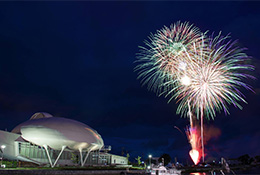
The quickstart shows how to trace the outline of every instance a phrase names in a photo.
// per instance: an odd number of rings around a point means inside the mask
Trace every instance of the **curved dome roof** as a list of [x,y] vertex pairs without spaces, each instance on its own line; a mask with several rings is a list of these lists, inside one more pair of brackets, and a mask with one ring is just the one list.
[[[31,120],[43,118],[49,118],[54,116],[50,114],[45,112],[38,112],[34,114],[33,114],[29,120]],[[22,123],[17,126],[11,131],[12,133],[21,134],[21,127],[25,122]],[[29,121],[25,121],[27,122]]]
[[35,113],[30,119],[30,120],[42,118],[47,118],[54,117],[50,114],[45,112],[37,112],[39,113]]
[[104,146],[103,140],[99,134],[93,129],[87,125],[77,121],[70,119],[58,117],[54,117],[47,113],[37,113],[32,116],[30,120],[22,123],[13,129],[12,132],[20,134],[26,140],[35,144],[43,146],[43,145],[47,145],[55,149],[60,149],[64,146],[66,146],[70,149],[85,149],[89,148],[93,143],[99,149]]

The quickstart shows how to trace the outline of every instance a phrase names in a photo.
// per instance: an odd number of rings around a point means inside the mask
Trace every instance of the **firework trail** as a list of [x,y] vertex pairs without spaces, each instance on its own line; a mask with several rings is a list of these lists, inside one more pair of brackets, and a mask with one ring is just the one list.
[[179,131],[179,132],[185,136],[183,132],[176,126],[173,127]]
[[[216,37],[212,36],[206,36],[206,33],[201,33],[198,28],[188,23],[182,23],[178,22],[169,28],[165,27],[155,34],[150,36],[150,42],[144,41],[148,48],[140,47],[140,53],[138,56],[137,65],[135,69],[138,73],[143,85],[147,85],[149,89],[155,91],[159,96],[162,95],[169,98],[169,102],[174,99],[179,103],[176,113],[185,117],[189,115],[192,129],[193,127],[191,113],[194,113],[197,119],[201,120],[201,138],[202,156],[204,161],[203,123],[203,119],[214,119],[216,112],[223,110],[225,114],[229,114],[228,109],[228,105],[232,104],[236,107],[243,109],[239,102],[246,102],[243,95],[239,89],[241,86],[247,89],[251,90],[250,86],[242,81],[247,78],[254,78],[250,75],[243,72],[254,69],[248,62],[249,58],[244,52],[245,49],[238,46],[236,41],[229,40],[229,36],[222,37],[220,32]],[[193,132],[188,131],[192,134]]]
[[197,128],[198,127],[187,127],[186,130],[186,134],[192,149],[191,149],[189,153],[195,165],[197,165],[200,160],[201,156],[201,145],[199,134]]
[[188,114],[190,121],[190,127],[187,126],[186,131],[186,135],[188,139],[192,149],[190,150],[189,154],[195,165],[197,165],[200,160],[201,156],[201,152],[204,157],[204,152],[203,148],[201,149],[202,145],[203,147],[203,142],[200,142],[201,138],[204,138],[199,136],[198,132],[197,127],[194,127],[194,121],[193,123],[192,113],[190,105],[190,99],[188,102]]
[[[192,149],[191,149],[189,153],[191,158],[195,165],[197,165],[200,160],[201,156],[201,151],[200,138],[198,132],[197,127],[195,127],[191,125],[189,126],[191,127],[187,126],[185,131],[186,135],[187,138],[190,144]],[[179,132],[185,136],[183,132],[176,126],[173,127],[179,131]],[[192,123],[191,121],[190,123]]]

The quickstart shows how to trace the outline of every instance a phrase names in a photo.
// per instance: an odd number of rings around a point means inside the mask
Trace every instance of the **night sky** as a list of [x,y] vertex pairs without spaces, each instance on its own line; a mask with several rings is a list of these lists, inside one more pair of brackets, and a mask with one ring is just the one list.
[[242,104],[243,111],[230,106],[230,115],[226,116],[223,112],[218,114],[214,121],[206,121],[205,126],[214,137],[205,144],[206,160],[215,157],[235,158],[244,154],[252,156],[260,155],[260,114],[259,110],[260,104],[259,69],[260,57],[260,2],[255,1],[247,2],[240,1],[226,2],[187,1],[183,2],[172,1],[158,2],[119,2],[83,2],[61,2],[0,2],[0,115],[1,119],[0,129],[10,131],[18,124],[29,119],[36,112],[47,112],[55,116],[74,119],[82,122],[92,127],[100,133],[106,145],[112,145],[112,153],[121,154],[122,150],[129,152],[131,159],[140,156],[145,160],[149,153],[158,158],[162,153],[168,153],[172,158],[176,157],[184,162],[187,157],[190,146],[186,137],[173,126],[179,127],[183,131],[190,121],[175,114],[177,105],[174,100],[168,104],[168,99],[157,97],[155,93],[148,91],[146,86],[142,87],[137,79],[137,73],[132,70],[135,66],[136,55],[139,51],[138,46],[144,46],[143,42],[152,33],[179,20],[189,22],[200,28],[202,32],[208,31],[217,33],[221,30],[224,35],[230,34],[233,40],[239,39],[240,45],[249,49],[245,52],[252,57],[252,63],[256,68],[252,74],[258,79],[246,81],[253,87],[255,92],[243,90],[248,104]]

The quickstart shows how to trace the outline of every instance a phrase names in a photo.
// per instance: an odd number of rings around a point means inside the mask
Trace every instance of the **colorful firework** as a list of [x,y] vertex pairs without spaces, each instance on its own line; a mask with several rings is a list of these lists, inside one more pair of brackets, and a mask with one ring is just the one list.
[[170,26],[170,28],[165,27],[154,35],[153,34],[149,37],[150,41],[145,41],[145,43],[148,48],[140,47],[140,51],[137,62],[139,63],[134,70],[139,72],[138,79],[141,79],[143,85],[147,84],[149,90],[153,90],[159,95],[168,91],[174,89],[176,82],[178,85],[178,77],[181,77],[182,73],[186,68],[189,64],[187,63],[192,61],[194,53],[194,49],[199,49],[200,44],[196,44],[203,41],[203,37],[204,37],[197,27],[194,27],[188,23],[182,23],[178,22],[175,24]]
[[[248,78],[254,78],[250,75],[243,72],[247,70],[253,70],[253,66],[245,63],[250,58],[242,51],[245,50],[238,47],[236,42],[229,41],[225,42],[229,36],[222,38],[220,34],[214,38],[209,36],[208,43],[204,45],[203,54],[194,54],[194,56],[198,58],[188,64],[191,65],[186,70],[185,75],[182,80],[183,82],[179,84],[173,95],[180,103],[177,110],[177,114],[186,115],[188,111],[188,101],[191,105],[191,109],[197,116],[198,119],[201,115],[209,119],[214,119],[217,111],[224,110],[225,114],[229,114],[227,105],[232,104],[236,107],[242,109],[242,106],[238,103],[242,101],[246,103],[244,96],[238,88],[241,86],[251,90],[250,86],[249,86],[241,80]],[[184,83],[184,77],[186,83]]]
[[243,86],[247,89],[251,88],[242,81],[244,78],[253,77],[248,74],[243,74],[244,70],[253,70],[253,66],[244,63],[250,58],[243,52],[245,49],[238,46],[236,42],[228,41],[229,36],[223,37],[219,34],[216,38],[212,36],[208,37],[201,33],[198,28],[188,24],[178,22],[169,28],[166,27],[150,37],[151,42],[145,41],[148,48],[142,47],[138,56],[137,65],[135,69],[139,74],[138,78],[142,81],[143,85],[147,84],[149,89],[154,91],[161,95],[170,96],[169,101],[176,99],[179,105],[176,113],[186,116],[188,111],[188,100],[194,113],[199,117],[201,112],[208,119],[214,119],[216,112],[223,110],[228,114],[228,104],[232,104],[242,110],[242,106],[238,103],[241,101],[245,102],[243,95],[239,90],[239,86]]
[[[201,138],[202,156],[204,161],[203,123],[203,118],[212,119],[216,116],[216,111],[224,110],[225,114],[229,114],[227,105],[232,104],[236,107],[243,109],[239,102],[246,102],[243,95],[239,89],[241,86],[247,89],[251,89],[247,84],[242,81],[246,78],[254,78],[250,75],[243,72],[249,70],[253,70],[253,66],[245,63],[250,59],[244,52],[245,49],[238,46],[236,42],[228,40],[229,36],[224,37],[220,34],[215,37],[211,36],[207,37],[196,28],[186,23],[177,22],[169,28],[166,27],[150,37],[151,42],[144,41],[149,48],[141,47],[141,52],[138,56],[138,64],[134,70],[139,71],[139,77],[143,84],[147,84],[149,89],[154,91],[159,95],[163,95],[166,97],[170,96],[169,102],[175,98],[179,104],[176,112],[182,116],[189,116],[192,129],[192,117],[191,112],[195,113],[197,119],[201,119]],[[188,138],[192,138],[194,134],[189,129]]]

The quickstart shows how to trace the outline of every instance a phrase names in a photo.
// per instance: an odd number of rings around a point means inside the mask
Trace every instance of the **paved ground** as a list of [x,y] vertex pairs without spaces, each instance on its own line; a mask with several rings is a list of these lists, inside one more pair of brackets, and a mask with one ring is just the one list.
[[[1,169],[0,172],[0,174],[7,175],[11,174],[30,175],[114,175],[131,174],[127,172],[125,171],[127,170],[13,170]],[[132,174],[142,174],[145,172],[138,170],[132,170],[131,173]]]

